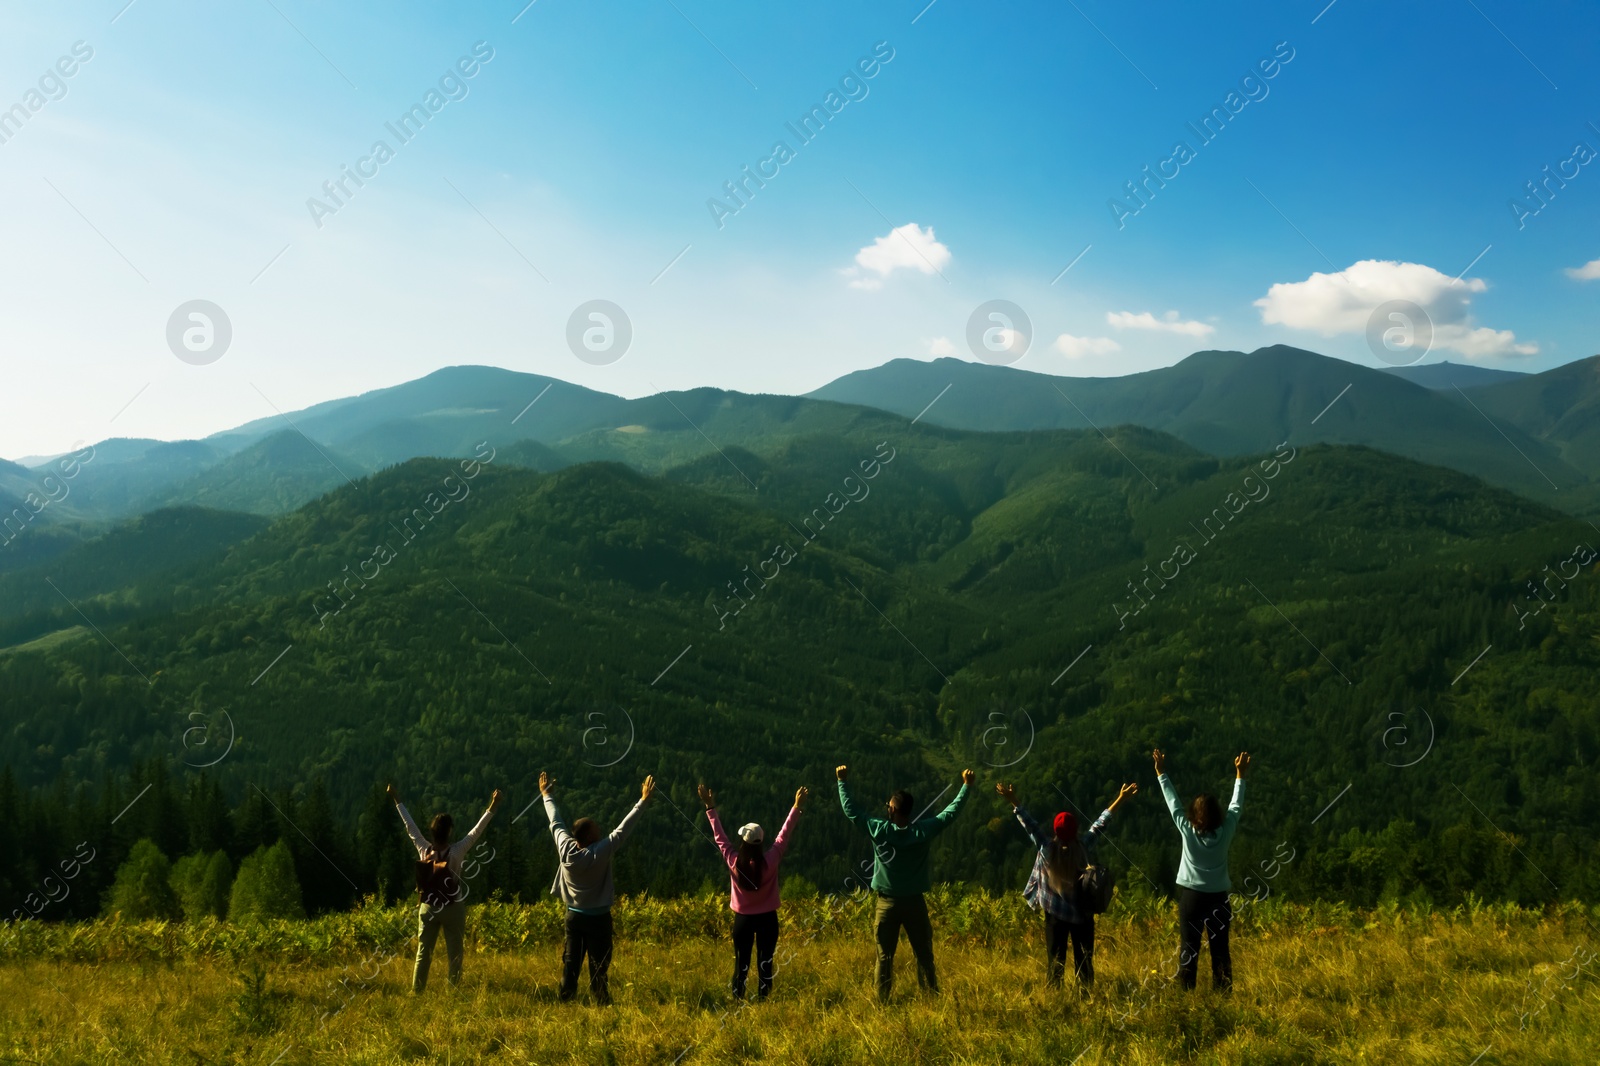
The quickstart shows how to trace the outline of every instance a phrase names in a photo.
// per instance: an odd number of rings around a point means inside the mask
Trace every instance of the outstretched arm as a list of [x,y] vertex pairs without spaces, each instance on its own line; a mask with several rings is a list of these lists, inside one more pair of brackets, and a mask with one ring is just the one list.
[[737,850],[732,844],[724,829],[716,808],[714,791],[702,783],[697,788],[697,793],[704,806],[706,815],[712,829],[714,842],[727,863],[731,864],[737,857]]
[[738,851],[726,833],[717,811],[713,808],[707,808],[706,813],[712,829],[714,841],[726,863],[731,865],[737,859]]
[[1174,821],[1181,829],[1187,822],[1182,803],[1169,776],[1165,774],[1165,755],[1157,748],[1153,754],[1158,783],[1162,790],[1165,802]]
[[1105,829],[1111,817],[1119,806],[1128,798],[1137,794],[1138,788],[1137,783],[1127,783],[1122,786],[1117,796],[1085,832],[1083,837],[1092,842],[1098,842],[1099,836]]
[[953,800],[939,813],[924,821],[930,837],[940,832],[952,822],[967,799],[976,776],[974,770],[966,769],[962,775],[962,784]]
[[431,845],[427,838],[422,834],[400,797],[398,792],[391,783],[386,789],[388,796],[393,800],[408,833],[420,855],[426,852]]
[[486,830],[503,797],[502,792],[497,788],[493,793],[489,805],[473,828],[461,841],[458,845],[458,849],[464,854],[470,852]]
[[1242,812],[1242,800],[1244,777],[1251,764],[1251,758],[1248,752],[1242,752],[1235,758],[1236,777],[1233,791],[1225,817],[1225,824],[1236,824]]
[[539,780],[539,784],[543,807],[548,818],[553,839],[558,851],[558,856],[564,859],[569,849],[577,847],[576,842],[559,814],[553,794],[555,780],[542,770]]
[[870,830],[867,817],[858,809],[847,785],[846,780],[849,769],[848,765],[841,765],[836,768],[837,790],[841,808],[846,819],[870,834]]
[[803,786],[796,791],[793,805],[790,809],[781,828],[774,841],[769,853],[775,852],[777,857],[781,858],[785,854],[793,832],[803,812],[803,805],[809,795],[809,790]]
[[647,775],[641,787],[641,798],[631,809],[609,836],[608,841],[612,848],[619,849],[642,814],[644,808],[652,797],[655,787],[653,775]]
[[1009,783],[996,783],[996,792],[1011,805],[1014,815],[1031,840],[1040,847],[1048,846],[1050,839],[1028,812],[1018,803],[1014,786]]

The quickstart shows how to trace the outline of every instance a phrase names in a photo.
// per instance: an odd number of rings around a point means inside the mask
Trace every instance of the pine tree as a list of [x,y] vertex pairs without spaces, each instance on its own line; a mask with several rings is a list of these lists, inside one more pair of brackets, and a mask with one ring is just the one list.
[[[178,854],[189,846],[189,833],[185,810],[173,785],[169,766],[164,759],[151,758],[146,764],[135,766],[130,785],[134,793],[128,800],[134,804],[127,814],[128,821],[143,835],[155,841],[163,853]],[[147,792],[143,790],[146,784],[150,786]]]
[[242,801],[232,812],[234,855],[244,856],[275,843],[279,838],[277,814],[259,788],[252,786],[244,792]]
[[233,877],[232,864],[221,850],[209,854],[201,853],[186,856],[173,864],[171,876],[172,887],[178,898],[185,920],[193,922],[209,917],[222,918],[226,916]]
[[207,860],[204,854],[195,854],[182,857],[171,865],[170,884],[179,902],[183,918],[193,923],[203,917],[203,908],[199,895],[200,883],[204,876]]
[[364,892],[371,892],[387,905],[408,891],[412,878],[412,864],[416,855],[392,803],[388,799],[382,786],[375,784],[369,791],[365,807],[359,819],[356,840],[359,870]]
[[344,837],[336,822],[324,779],[320,775],[313,779],[305,800],[297,809],[295,821],[298,832],[288,838],[295,857],[307,911],[314,914],[348,909],[355,901],[356,889],[344,872],[352,866]]
[[178,899],[171,886],[171,865],[158,846],[151,839],[143,838],[135,844],[127,860],[118,867],[105,907],[107,913],[119,915],[123,920],[176,919],[180,914]]
[[304,918],[305,914],[299,882],[295,873],[293,858],[286,843],[280,839],[275,845],[261,848],[243,860],[233,884],[228,909],[228,920],[233,922]]
[[21,838],[18,831],[22,818],[22,795],[17,786],[11,766],[8,762],[0,771],[0,854],[14,856],[12,861],[0,865],[0,915],[9,915],[11,911],[22,904],[26,894],[30,890],[32,873],[30,865],[22,855]]
[[206,868],[205,875],[200,884],[200,897],[206,913],[219,919],[224,918],[229,910],[231,890],[234,878],[233,864],[221,850],[212,853]]
[[229,849],[232,843],[233,831],[227,800],[218,782],[208,774],[202,773],[190,782],[185,799],[190,836],[189,847],[198,852],[209,852]]

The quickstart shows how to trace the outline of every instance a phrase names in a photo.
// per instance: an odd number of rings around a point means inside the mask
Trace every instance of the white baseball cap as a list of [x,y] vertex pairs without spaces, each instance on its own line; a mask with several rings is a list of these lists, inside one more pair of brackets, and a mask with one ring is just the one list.
[[741,840],[747,843],[760,843],[764,841],[764,832],[760,824],[751,822],[743,826],[737,831]]

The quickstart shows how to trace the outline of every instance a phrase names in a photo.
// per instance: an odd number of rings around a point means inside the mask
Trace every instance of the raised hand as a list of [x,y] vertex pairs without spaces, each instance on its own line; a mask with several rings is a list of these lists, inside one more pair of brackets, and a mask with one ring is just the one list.
[[542,796],[549,797],[556,782],[554,778],[549,776],[547,772],[541,771],[539,778],[539,789]]
[[1121,804],[1127,798],[1137,794],[1138,788],[1136,783],[1123,784],[1118,794],[1108,806],[1107,810],[1115,811]]
[[641,787],[641,802],[647,801],[652,797],[655,787],[655,783],[653,775],[647,775]]
[[716,806],[715,801],[714,791],[703,783],[697,784],[697,795],[704,807],[709,810]]
[[1236,777],[1243,778],[1251,763],[1251,756],[1247,751],[1243,751],[1236,756],[1234,763],[1236,770]]
[[1159,777],[1164,774],[1166,756],[1164,752],[1157,748],[1153,750],[1153,761],[1155,771]]
[[1014,808],[1018,806],[1015,788],[1013,784],[1001,782],[997,782],[995,787],[998,794],[1009,803]]
[[794,800],[794,808],[803,810],[804,804],[809,796],[809,791],[807,787],[802,786],[796,790]]
[[846,780],[849,770],[849,765],[840,765],[836,767],[836,776],[837,780],[842,781]]
[[503,792],[499,789],[495,789],[492,794],[490,806],[491,811],[496,810],[500,805],[503,799]]
[[962,781],[964,785],[970,785],[974,783],[976,778],[976,772],[970,769],[965,769],[962,773]]
[[386,785],[386,794],[390,800],[397,804],[400,803],[400,796],[394,785],[391,783]]

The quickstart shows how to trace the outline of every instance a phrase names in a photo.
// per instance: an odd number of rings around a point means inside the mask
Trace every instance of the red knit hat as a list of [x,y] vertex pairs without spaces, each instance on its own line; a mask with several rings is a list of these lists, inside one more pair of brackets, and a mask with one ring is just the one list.
[[1057,839],[1064,843],[1069,843],[1075,840],[1078,834],[1077,820],[1071,812],[1059,812],[1054,819],[1053,826]]

